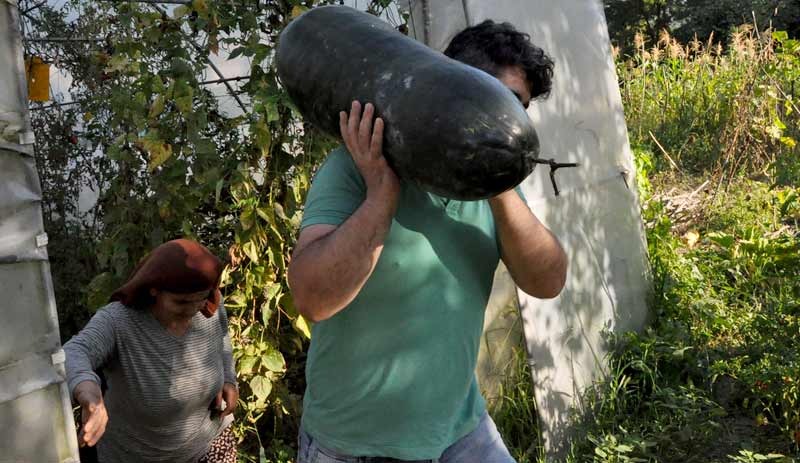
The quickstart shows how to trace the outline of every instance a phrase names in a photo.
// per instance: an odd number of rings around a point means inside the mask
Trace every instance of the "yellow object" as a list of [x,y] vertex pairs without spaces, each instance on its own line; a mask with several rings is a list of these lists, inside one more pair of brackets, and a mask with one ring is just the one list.
[[49,86],[50,65],[43,62],[41,58],[37,57],[27,58],[25,63],[26,71],[26,75],[29,92],[29,101],[45,102],[50,100]]

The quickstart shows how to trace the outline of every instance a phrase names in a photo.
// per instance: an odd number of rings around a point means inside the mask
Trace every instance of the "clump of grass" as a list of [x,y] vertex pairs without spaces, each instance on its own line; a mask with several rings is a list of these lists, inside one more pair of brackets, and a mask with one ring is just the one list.
[[753,175],[769,175],[786,184],[800,179],[800,165],[796,140],[800,132],[800,123],[794,86],[800,72],[800,42],[788,38],[785,32],[760,33],[747,25],[732,33],[732,39],[727,48],[713,42],[713,38],[706,43],[696,41],[683,45],[663,31],[657,43],[649,45],[638,35],[634,55],[618,61],[617,68],[630,135],[634,144],[646,147],[656,154],[658,167],[680,170],[695,174],[714,172],[718,177],[730,179],[742,173]]
[[531,373],[525,350],[522,346],[514,348],[512,368],[501,387],[499,398],[488,404],[490,412],[512,456],[520,463],[531,463],[543,460],[543,450],[540,431],[538,425],[538,419]]
[[[702,223],[687,224],[694,236],[676,234],[662,201],[645,198],[644,217],[648,225],[648,244],[655,277],[654,322],[643,334],[629,333],[613,338],[614,348],[609,358],[610,372],[609,379],[586,392],[586,411],[579,428],[573,450],[572,461],[616,462],[621,461],[685,462],[734,461],[789,461],[800,456],[800,388],[800,279],[796,270],[800,267],[800,203],[797,188],[770,188],[762,183],[742,180],[734,182],[727,193],[710,194],[703,204]],[[638,162],[639,167],[653,164]],[[647,151],[636,151],[646,157]]]

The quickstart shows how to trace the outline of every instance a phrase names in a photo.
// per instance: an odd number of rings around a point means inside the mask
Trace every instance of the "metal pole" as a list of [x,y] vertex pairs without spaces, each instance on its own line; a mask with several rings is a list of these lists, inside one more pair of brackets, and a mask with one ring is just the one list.
[[423,38],[426,45],[430,46],[430,30],[432,26],[432,18],[430,9],[430,5],[428,4],[427,0],[422,0],[423,20],[423,31],[424,33]]
[[468,1],[469,0],[462,0],[462,7],[464,14],[466,23],[466,27],[470,27],[472,24],[471,19],[469,14]]
[[192,1],[190,0],[97,0],[101,2],[114,3],[126,3],[130,2],[135,3],[158,4],[172,4],[187,5],[191,5]]
[[78,38],[56,37],[37,38],[23,38],[23,41],[27,42],[36,43],[55,43],[74,42],[78,43],[83,42],[102,42],[106,40],[105,38]]
[[239,77],[224,78],[199,82],[200,85],[214,84],[218,83],[222,83],[230,81],[237,81],[246,80],[250,78],[250,76],[237,76]]

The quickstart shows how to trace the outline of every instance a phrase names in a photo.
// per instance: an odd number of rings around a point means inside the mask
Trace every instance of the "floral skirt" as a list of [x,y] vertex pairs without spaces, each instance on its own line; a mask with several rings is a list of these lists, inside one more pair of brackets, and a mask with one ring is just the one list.
[[198,463],[236,463],[237,457],[236,440],[232,432],[232,426],[229,426],[224,430],[212,441],[206,454],[198,460]]

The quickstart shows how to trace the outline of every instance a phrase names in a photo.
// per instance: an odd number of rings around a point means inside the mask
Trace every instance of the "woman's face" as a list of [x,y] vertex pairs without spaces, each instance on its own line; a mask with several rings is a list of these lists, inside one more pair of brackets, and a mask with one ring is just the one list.
[[209,296],[209,290],[192,293],[176,293],[163,290],[152,289],[151,292],[155,299],[154,308],[162,311],[176,317],[192,317],[205,306]]

